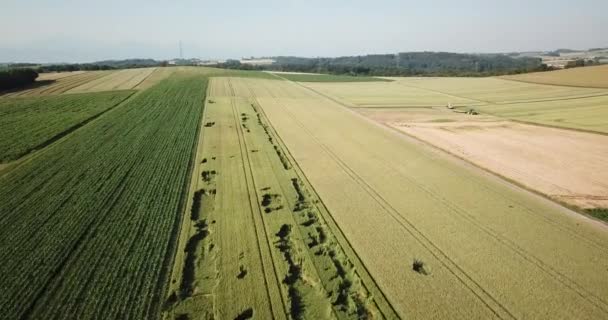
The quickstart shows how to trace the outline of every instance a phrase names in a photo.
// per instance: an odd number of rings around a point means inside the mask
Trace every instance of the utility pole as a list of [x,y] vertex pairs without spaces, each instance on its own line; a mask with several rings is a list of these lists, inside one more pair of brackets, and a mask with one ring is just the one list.
[[398,51],[396,54],[396,68],[399,69],[400,65],[400,55]]
[[179,55],[180,59],[183,59],[183,54],[182,43],[180,39],[179,44]]

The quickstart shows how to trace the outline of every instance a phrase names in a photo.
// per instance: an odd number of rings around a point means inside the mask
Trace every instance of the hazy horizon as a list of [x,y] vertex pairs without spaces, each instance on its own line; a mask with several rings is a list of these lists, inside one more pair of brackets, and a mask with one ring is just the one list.
[[437,51],[483,53],[541,51],[554,50],[559,48],[582,49],[608,46],[608,38],[604,34],[608,24],[605,14],[608,10],[608,1],[584,0],[574,4],[565,0],[537,1],[533,4],[519,0],[510,2],[474,0],[455,3],[445,0],[422,3],[410,1],[378,1],[374,3],[363,1],[339,1],[329,4],[316,0],[306,2],[273,0],[255,2],[235,1],[230,4],[202,1],[182,1],[176,4],[137,0],[126,3],[114,0],[97,3],[89,1],[57,0],[50,4],[37,0],[28,3],[10,0],[3,4],[3,9],[0,13],[0,62],[88,62],[111,59],[140,58],[167,59],[179,57],[179,43],[181,39],[185,58],[237,58],[245,56],[336,56],[415,51]]

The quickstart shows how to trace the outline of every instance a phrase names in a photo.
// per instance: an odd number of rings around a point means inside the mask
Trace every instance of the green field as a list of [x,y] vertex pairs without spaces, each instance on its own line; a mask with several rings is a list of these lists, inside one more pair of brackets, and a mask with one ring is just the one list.
[[74,130],[120,103],[131,95],[134,91],[119,91],[115,92],[58,96],[50,96],[42,98],[0,98],[0,163],[15,160],[32,151],[41,148],[62,136]]
[[0,254],[2,278],[0,284],[3,294],[0,299],[1,312],[6,318],[39,317],[50,318],[68,315],[78,318],[98,317],[111,318],[147,318],[156,316],[164,294],[165,278],[173,247],[173,233],[180,218],[184,188],[189,177],[190,157],[202,111],[206,80],[201,76],[175,75],[78,130],[68,138],[52,145],[32,159],[0,177]]

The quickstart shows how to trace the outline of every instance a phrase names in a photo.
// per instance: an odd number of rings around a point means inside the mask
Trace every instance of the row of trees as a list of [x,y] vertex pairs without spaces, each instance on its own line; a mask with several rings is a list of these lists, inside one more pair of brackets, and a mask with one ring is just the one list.
[[528,57],[516,58],[501,54],[465,54],[442,52],[409,52],[396,54],[383,54],[360,56],[349,56],[333,58],[308,58],[285,56],[272,58],[276,61],[272,65],[256,66],[241,63],[236,60],[229,60],[217,66],[225,68],[252,70],[269,70],[280,71],[324,73],[346,75],[361,76],[483,76],[522,73],[526,72],[546,70],[546,66],[542,64],[541,59]]
[[16,69],[9,69],[0,71],[0,90],[8,90],[25,86],[34,83],[38,76],[37,72],[31,69],[18,68]]

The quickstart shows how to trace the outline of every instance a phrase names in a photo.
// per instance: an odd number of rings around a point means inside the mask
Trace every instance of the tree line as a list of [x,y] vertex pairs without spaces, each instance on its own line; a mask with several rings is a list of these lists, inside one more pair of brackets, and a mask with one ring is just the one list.
[[540,58],[525,57],[516,58],[501,54],[466,54],[443,52],[405,52],[396,54],[380,54],[360,56],[349,56],[330,58],[308,58],[289,56],[270,57],[276,61],[270,65],[259,65],[243,64],[236,60],[229,60],[217,66],[234,69],[324,73],[342,75],[365,76],[487,76],[522,73],[548,70],[547,66],[543,64]]
[[38,76],[37,72],[31,69],[27,68],[14,68],[0,71],[0,90],[8,90],[25,86],[34,83]]

